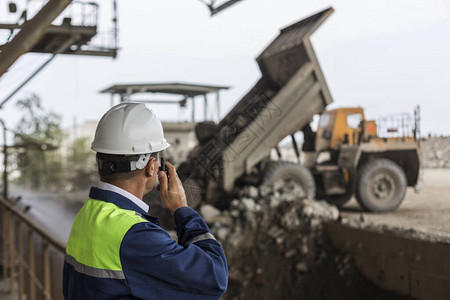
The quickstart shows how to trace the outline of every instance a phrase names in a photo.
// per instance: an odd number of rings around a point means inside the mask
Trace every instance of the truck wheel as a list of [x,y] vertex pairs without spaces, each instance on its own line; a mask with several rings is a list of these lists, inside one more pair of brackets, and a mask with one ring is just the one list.
[[308,169],[301,165],[289,162],[283,161],[275,161],[270,163],[266,166],[262,182],[263,185],[267,184],[271,184],[279,180],[290,181],[296,182],[301,185],[308,199],[315,199],[315,183],[313,178],[311,174]]
[[407,183],[404,171],[393,161],[386,159],[377,159],[377,160],[367,163],[361,170],[355,193],[358,202],[366,210],[374,212],[383,212],[395,210],[403,200],[405,195]]

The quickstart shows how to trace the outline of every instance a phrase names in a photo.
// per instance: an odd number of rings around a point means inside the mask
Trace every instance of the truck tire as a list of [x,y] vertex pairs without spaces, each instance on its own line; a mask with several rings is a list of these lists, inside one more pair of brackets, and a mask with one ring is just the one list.
[[295,163],[283,161],[272,161],[274,162],[269,162],[265,169],[264,175],[262,181],[263,185],[267,184],[271,184],[279,180],[283,180],[287,181],[291,180],[301,185],[308,199],[315,199],[315,183],[313,178],[311,174],[308,169],[301,165]]
[[356,188],[355,195],[358,202],[364,209],[374,212],[383,212],[395,210],[400,205],[404,198],[407,185],[406,177],[404,172],[399,165],[392,161],[387,159],[377,159],[377,160],[369,162],[362,167]]

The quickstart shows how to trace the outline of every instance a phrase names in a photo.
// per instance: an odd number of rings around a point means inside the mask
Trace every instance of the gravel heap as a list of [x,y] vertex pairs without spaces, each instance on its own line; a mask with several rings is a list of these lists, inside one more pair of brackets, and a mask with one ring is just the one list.
[[199,211],[209,225],[212,232],[222,245],[228,260],[230,279],[229,288],[223,299],[337,299],[398,299],[389,293],[382,291],[366,280],[359,272],[350,256],[334,248],[325,233],[323,224],[340,220],[338,208],[321,201],[306,200],[302,188],[295,184],[277,182],[272,186],[257,187],[247,186],[240,190],[231,204],[229,210],[221,211],[209,204],[200,205]]
[[428,168],[450,168],[450,137],[443,137],[439,138],[435,137],[432,137],[427,139],[423,142],[422,147],[423,167]]

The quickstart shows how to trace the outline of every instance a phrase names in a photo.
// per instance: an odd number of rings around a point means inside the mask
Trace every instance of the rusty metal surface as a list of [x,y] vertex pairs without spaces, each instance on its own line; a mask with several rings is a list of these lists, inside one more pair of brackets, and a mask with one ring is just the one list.
[[450,237],[443,236],[409,237],[391,232],[378,232],[373,230],[354,228],[337,223],[326,224],[326,230],[333,243],[337,248],[346,251],[352,255],[360,271],[370,280],[382,288],[419,299],[431,299],[435,300],[450,299],[450,262],[448,258],[450,254]]

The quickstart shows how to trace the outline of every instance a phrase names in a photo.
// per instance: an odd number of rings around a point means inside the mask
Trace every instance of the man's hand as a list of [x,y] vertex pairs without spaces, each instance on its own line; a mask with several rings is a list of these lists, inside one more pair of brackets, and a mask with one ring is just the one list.
[[184,189],[180,180],[173,165],[167,162],[165,162],[170,180],[169,181],[164,171],[160,171],[158,174],[158,179],[160,183],[160,199],[163,205],[173,214],[179,208],[188,206]]

